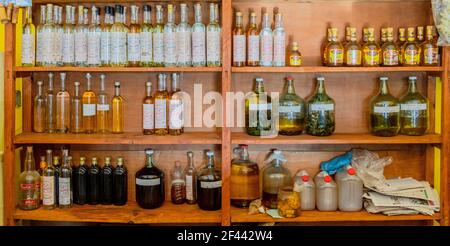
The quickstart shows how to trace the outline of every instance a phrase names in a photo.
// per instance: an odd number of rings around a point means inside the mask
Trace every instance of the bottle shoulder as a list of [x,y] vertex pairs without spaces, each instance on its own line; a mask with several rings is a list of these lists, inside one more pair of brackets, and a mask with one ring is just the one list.
[[384,94],[386,95],[380,94],[379,94],[372,98],[371,103],[374,106],[395,106],[399,104],[399,100],[395,97],[390,94]]
[[400,103],[405,104],[422,103],[428,103],[428,99],[418,92],[414,93],[408,93],[401,97],[399,101]]

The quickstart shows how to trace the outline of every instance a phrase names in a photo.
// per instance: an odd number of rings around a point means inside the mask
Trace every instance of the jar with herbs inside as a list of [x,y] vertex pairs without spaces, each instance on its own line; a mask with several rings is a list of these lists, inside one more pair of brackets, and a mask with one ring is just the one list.
[[292,186],[288,186],[281,188],[278,193],[278,202],[277,206],[278,210],[280,216],[287,218],[291,218],[298,217],[300,214],[300,193],[294,191]]
[[317,77],[317,85],[315,94],[308,100],[307,105],[307,119],[306,130],[307,134],[317,136],[328,136],[334,133],[335,127],[335,103],[333,99],[326,93],[324,82],[325,81],[324,77]]

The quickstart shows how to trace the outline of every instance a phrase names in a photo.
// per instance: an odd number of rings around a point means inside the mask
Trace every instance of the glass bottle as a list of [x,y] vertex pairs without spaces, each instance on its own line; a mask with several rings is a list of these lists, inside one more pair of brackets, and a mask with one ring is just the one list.
[[43,64],[43,55],[45,42],[44,37],[44,27],[46,20],[46,5],[41,5],[40,8],[40,20],[39,24],[36,28],[36,66],[42,66]]
[[177,54],[176,31],[176,25],[174,24],[175,18],[174,14],[175,10],[173,4],[168,4],[167,8],[168,12],[167,17],[167,22],[164,27],[164,66],[168,67],[177,65]]
[[219,13],[215,11],[215,4],[210,2],[210,21],[207,27],[206,36],[207,52],[206,50],[207,58],[207,67],[221,67],[221,28],[217,19]]
[[33,131],[38,133],[42,133],[46,131],[46,99],[44,95],[43,94],[43,84],[42,80],[37,82],[38,88],[38,92],[34,100],[34,104],[33,105],[34,109],[33,114]]
[[65,23],[63,27],[62,44],[62,61],[64,66],[74,66],[75,62],[75,27],[74,23],[75,23],[74,17],[75,19],[75,7],[68,5],[66,5],[66,19]]
[[351,40],[351,27],[347,27],[349,26],[345,27],[345,38],[341,43],[344,48],[346,47],[347,43],[349,43]]
[[86,76],[87,82],[87,86],[85,91],[82,96],[83,106],[83,124],[84,132],[87,133],[94,133],[96,130],[96,96],[95,92],[91,90],[91,77],[92,77],[90,73],[87,73]]
[[407,30],[407,42],[403,45],[402,49],[403,57],[403,65],[406,66],[416,66],[420,65],[420,56],[421,50],[419,44],[416,42],[415,37],[415,28],[410,26]]
[[392,96],[389,91],[388,84],[388,77],[379,77],[380,85],[380,89],[378,95],[372,98],[370,104],[370,128],[373,135],[386,137],[393,136],[397,135],[400,129],[400,108],[398,99]]
[[325,81],[324,77],[316,77],[317,84],[316,91],[314,95],[307,101],[307,116],[306,133],[310,135],[319,136],[328,136],[334,133],[335,127],[335,103],[333,99],[326,93],[324,82]]
[[267,13],[263,13],[262,18],[262,24],[260,34],[260,60],[259,65],[262,66],[272,66],[273,64],[273,34],[272,30],[270,26],[269,14]]
[[87,64],[88,46],[88,34],[89,30],[87,25],[85,25],[84,14],[85,9],[82,5],[78,5],[78,22],[76,26],[75,27],[75,65],[78,66],[86,66]]
[[56,207],[55,190],[55,170],[53,165],[52,154],[52,150],[48,149],[46,152],[47,156],[47,167],[44,169],[43,174],[43,208],[46,209],[53,209]]
[[74,91],[74,95],[72,99],[71,112],[71,116],[70,125],[71,123],[70,129],[71,133],[80,133],[84,132],[83,125],[83,107],[82,98],[80,95],[80,82],[74,82],[75,89]]
[[87,65],[93,67],[100,66],[101,64],[101,38],[102,30],[99,24],[100,22],[99,17],[100,19],[99,10],[101,10],[94,6],[92,6],[91,11],[91,24],[88,29],[88,33],[87,37],[88,43]]
[[143,24],[141,25],[140,40],[140,66],[148,67],[153,66],[153,55],[152,38],[153,28],[151,22],[151,6],[149,5],[144,5],[143,8]]
[[294,67],[300,67],[302,64],[302,56],[299,50],[299,46],[297,42],[293,42],[291,52],[289,56],[289,66]]
[[46,167],[48,166],[45,158],[47,158],[44,156],[40,156],[40,160],[38,172],[40,176],[40,201],[42,204],[43,196],[43,173]]
[[146,96],[143,101],[143,134],[146,135],[150,135],[154,134],[154,108],[155,104],[154,103],[154,99],[152,95],[152,84],[150,81],[146,82]]
[[439,64],[439,59],[438,61],[439,55],[439,48],[434,41],[433,33],[434,27],[435,26],[427,26],[426,29],[426,40],[422,45],[422,56],[421,54],[422,60],[421,65],[426,66],[438,66]]
[[273,53],[273,66],[278,67],[280,67],[285,66],[286,56],[286,34],[284,28],[283,29],[282,17],[281,13],[277,13],[276,15],[275,13],[275,27],[273,33],[273,39],[274,37],[273,46],[274,50]]
[[132,67],[136,67],[140,65],[140,61],[141,59],[140,55],[141,51],[140,40],[141,27],[139,23],[138,22],[139,11],[139,7],[135,5],[131,5],[131,23],[129,27],[129,32],[127,33],[128,61],[128,66]]
[[188,8],[186,3],[180,3],[180,16],[181,14],[180,22],[176,28],[176,36],[177,58],[177,66],[184,67],[191,66],[191,27],[188,22]]
[[247,29],[247,61],[246,65],[249,66],[258,66],[259,64],[260,56],[259,51],[260,53],[260,49],[259,45],[260,45],[259,35],[256,18],[256,14],[254,11],[250,11],[250,14],[249,25]]
[[369,28],[367,29],[368,35],[368,41],[364,44],[362,48],[363,54],[363,66],[369,67],[372,66],[379,66],[381,62],[381,50],[379,45],[375,42],[374,30],[373,28]]
[[419,92],[417,88],[417,76],[409,76],[409,86],[408,91],[405,95],[400,98],[400,118],[401,134],[406,135],[419,136],[425,134],[428,128],[429,122],[429,104],[428,99]]
[[286,83],[285,88],[282,94],[279,99],[279,128],[278,130],[280,135],[297,135],[301,134],[305,126],[305,104],[304,100],[295,93],[294,83],[292,77],[286,77]]
[[84,157],[80,157],[79,164],[73,171],[73,199],[75,204],[82,205],[86,204],[87,200],[88,175],[88,169],[85,164],[86,158]]
[[323,66],[327,66],[327,62],[328,58],[327,55],[328,55],[326,51],[328,45],[331,41],[332,31],[331,33],[331,28],[327,28],[327,36],[326,40],[322,45],[321,49],[322,55],[322,62]]
[[192,26],[192,65],[195,67],[206,66],[206,28],[202,21],[202,11],[200,3],[196,3],[194,6],[195,18],[195,22]]
[[386,41],[387,43],[387,28],[383,28],[385,27],[381,28],[380,33],[380,46],[383,46]]
[[185,173],[186,191],[186,202],[189,204],[195,204],[197,199],[196,188],[196,183],[197,175],[196,170],[194,164],[194,155],[192,151],[188,151],[187,154],[188,163],[184,172]]
[[111,165],[111,157],[107,156],[105,159],[104,165],[100,170],[100,190],[101,188],[100,194],[101,198],[100,199],[101,203],[105,205],[112,204],[113,202],[113,175],[114,169]]
[[257,163],[250,161],[249,156],[248,149],[248,145],[239,145],[239,147],[235,148],[233,152],[239,157],[232,160],[231,167],[231,175],[230,179],[231,193],[231,204],[237,207],[248,207],[252,201],[257,199],[260,197],[259,184],[259,169]]
[[155,102],[155,135],[166,135],[168,132],[168,106],[169,94],[167,90],[166,84],[166,80],[167,74],[158,74],[158,89],[156,93],[154,98]]
[[398,31],[398,39],[396,43],[398,48],[399,48],[399,63],[402,64],[403,64],[403,46],[406,42],[406,29],[404,28],[399,28]]
[[124,165],[124,158],[120,156],[117,160],[117,165],[115,169],[113,169],[113,175],[112,173],[113,179],[113,204],[121,206],[126,204],[127,203],[128,193],[128,188],[127,174],[127,170],[125,166]]
[[245,31],[243,27],[243,17],[241,12],[236,12],[236,17],[235,26],[233,32],[233,66],[240,67],[245,66],[246,54],[246,40]]
[[33,154],[33,146],[27,146],[26,151],[26,155],[24,163],[24,167],[25,167],[24,171],[20,174],[19,179],[19,208],[23,210],[32,210],[37,209],[40,205],[40,185],[41,179],[39,173],[35,169],[35,162]]
[[245,116],[246,128],[247,134],[255,136],[261,136],[266,134],[271,130],[272,126],[271,112],[272,110],[271,97],[264,92],[264,86],[262,78],[256,78],[255,88],[253,92],[246,98],[245,103]]
[[123,24],[122,20],[122,16],[124,13],[124,8],[120,5],[115,5],[115,16],[114,23],[111,27],[110,31],[111,49],[111,56],[110,65],[114,67],[125,67],[127,64],[127,27]]
[[59,133],[66,133],[69,131],[70,125],[70,116],[71,118],[70,109],[70,95],[68,91],[66,90],[65,83],[66,73],[60,73],[61,83],[61,87],[59,92],[57,93],[56,98],[56,131]]
[[42,40],[43,44],[42,49],[42,66],[56,66],[56,61],[52,58],[55,58],[53,56],[55,44],[56,28],[54,24],[53,13],[53,5],[51,4],[47,4],[46,11],[47,11],[46,16],[46,20],[45,24],[42,29]]
[[105,6],[105,10],[104,19],[103,25],[101,27],[100,48],[100,57],[101,65],[105,67],[110,66],[111,56],[111,33],[110,33],[113,22],[114,10],[111,6]]
[[22,37],[21,58],[22,66],[35,66],[35,27],[32,21],[32,10],[31,6],[26,8],[25,17],[25,22],[22,28]]
[[95,205],[102,201],[100,201],[100,198],[101,189],[100,182],[100,170],[98,166],[97,159],[96,157],[92,157],[92,162],[91,167],[88,168],[87,174],[88,192],[87,191],[88,196],[87,203],[91,205]]
[[111,132],[114,133],[123,133],[124,131],[124,100],[122,96],[120,94],[120,82],[116,81],[114,85],[115,89],[115,95],[112,99],[111,105],[112,107],[112,123]]
[[158,67],[164,66],[164,39],[163,8],[161,5],[156,5],[156,23],[153,29],[153,64]]
[[180,89],[180,75],[176,73],[172,73],[172,90],[169,97],[169,135],[179,135],[183,133],[184,129],[183,130],[184,124],[184,107],[182,93]]
[[67,208],[71,207],[73,202],[72,199],[72,170],[71,166],[72,162],[72,158],[71,156],[67,156],[63,162],[58,180],[59,198],[59,207],[62,208]]
[[399,49],[395,43],[393,41],[393,29],[392,27],[388,27],[387,29],[386,27],[386,42],[383,44],[382,49],[382,65],[385,66],[398,66],[399,64]]
[[154,153],[153,149],[146,149],[145,151],[146,157],[145,166],[137,172],[135,176],[136,188],[136,201],[141,208],[147,209],[151,209],[160,207],[163,203],[165,198],[165,186],[164,188],[165,181],[165,177],[164,172],[157,168],[154,164]]
[[105,74],[100,74],[100,90],[97,96],[97,113],[96,111],[97,117],[97,132],[104,133],[105,133],[109,132],[110,125],[109,112],[110,110],[109,99],[108,95],[105,90]]
[[422,26],[418,26],[417,29],[417,41],[419,45],[423,43],[424,41],[424,27]]
[[290,171],[281,165],[287,161],[280,150],[274,149],[271,154],[265,161],[267,166],[263,169],[263,174],[262,185],[263,189],[262,196],[262,204],[267,208],[273,209],[277,208],[277,203],[278,193],[280,189],[291,184],[291,175]]
[[330,41],[326,47],[327,58],[326,62],[327,66],[331,66],[335,67],[338,66],[342,66],[344,61],[344,48],[338,39],[338,32],[337,28],[331,28],[331,34]]
[[349,36],[349,41],[346,43],[345,48],[344,62],[346,66],[361,66],[362,50],[361,46],[357,41],[357,37],[356,28],[354,27],[349,27],[349,32],[350,38]]
[[49,80],[49,85],[45,96],[46,106],[46,111],[45,109],[46,115],[46,131],[49,133],[54,133],[56,130],[56,98],[55,91],[54,93],[53,80],[54,74],[49,72],[48,76]]
[[175,167],[171,170],[171,199],[172,203],[177,204],[181,204],[185,203],[186,199],[186,182],[184,178],[185,174],[180,161],[176,161],[175,163]]
[[62,24],[62,7],[54,5],[54,13],[55,33],[54,40],[53,45],[54,43],[53,55],[53,59],[55,63],[56,66],[61,66],[63,65],[62,58],[62,38],[64,31]]
[[61,169],[60,158],[59,156],[53,156],[53,164],[55,172],[54,179],[55,177],[55,205],[57,208],[59,201],[59,178]]
[[210,150],[206,151],[207,163],[205,167],[198,172],[197,181],[197,200],[199,208],[205,210],[212,211],[221,209],[222,187],[221,171],[215,170],[214,163],[214,152]]

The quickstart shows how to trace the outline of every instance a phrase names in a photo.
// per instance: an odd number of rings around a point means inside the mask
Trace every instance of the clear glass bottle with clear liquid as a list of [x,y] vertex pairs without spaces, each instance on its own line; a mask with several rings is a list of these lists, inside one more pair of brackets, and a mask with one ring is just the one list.
[[34,98],[33,111],[33,131],[38,133],[42,133],[46,131],[46,99],[43,93],[43,82],[41,81],[37,81],[37,84],[38,88],[36,97]]
[[88,28],[87,43],[87,50],[88,48],[87,57],[87,66],[96,67],[101,65],[101,38],[102,30],[100,26],[100,17],[99,13],[100,9],[99,10],[96,6],[92,6],[91,11],[91,23]]
[[192,65],[195,67],[206,66],[206,28],[202,21],[202,11],[200,3],[196,3],[194,6],[195,18],[195,22],[192,26]]
[[172,4],[168,4],[167,9],[167,22],[164,27],[164,66],[168,67],[172,67],[177,65],[177,48],[176,35],[175,14],[175,6]]
[[281,67],[286,65],[286,33],[283,26],[281,13],[277,13],[276,15],[275,13],[275,27],[273,31],[273,66],[277,67]]
[[191,66],[192,57],[191,50],[192,52],[191,45],[191,27],[188,22],[188,7],[186,3],[180,3],[180,23],[177,25],[176,30],[177,62],[177,66],[182,67],[186,67]]
[[48,87],[45,95],[46,107],[46,118],[45,116],[46,122],[46,132],[49,133],[55,133],[56,131],[56,95],[54,91],[53,82],[54,74],[49,72],[48,76],[49,80],[48,83]]
[[262,66],[272,66],[273,64],[273,33],[270,24],[269,14],[267,13],[263,13],[262,18],[262,24],[260,34],[260,58],[259,65]]
[[21,58],[22,66],[34,66],[35,64],[35,59],[36,55],[35,46],[36,42],[35,41],[35,25],[33,24],[32,17],[32,7],[28,7],[26,8],[25,17],[25,22],[22,28],[22,37]]
[[152,41],[153,29],[151,17],[151,13],[152,7],[149,5],[144,5],[143,8],[143,24],[141,25],[140,40],[140,66],[146,67],[150,67],[154,65],[153,62],[153,45]]
[[218,21],[218,14],[219,16],[218,10],[216,13],[216,6],[214,3],[210,3],[210,21],[207,26],[206,35],[206,42],[207,48],[206,52],[207,56],[207,67],[221,67],[221,29],[220,25]]
[[64,66],[74,66],[75,64],[75,7],[68,5],[66,5],[66,9],[65,13],[66,15],[66,19],[65,23],[63,27],[62,44],[62,61]]
[[41,178],[39,174],[35,169],[35,161],[33,153],[33,146],[27,146],[26,151],[26,155],[24,163],[24,168],[25,167],[24,171],[20,174],[19,179],[19,208],[23,210],[33,210],[39,208],[40,204],[40,192]]
[[[87,25],[85,25],[85,19],[83,18],[87,17],[87,13],[86,12],[86,17],[84,13],[85,12],[85,8],[79,4],[78,9],[78,22],[76,26],[75,27],[75,66],[86,66],[87,64],[88,46],[88,35],[89,29]],[[87,8],[86,11],[87,12]]]
[[156,5],[156,23],[153,29],[153,65],[159,67],[164,66],[164,26],[163,21],[164,23],[163,7],[160,5]]

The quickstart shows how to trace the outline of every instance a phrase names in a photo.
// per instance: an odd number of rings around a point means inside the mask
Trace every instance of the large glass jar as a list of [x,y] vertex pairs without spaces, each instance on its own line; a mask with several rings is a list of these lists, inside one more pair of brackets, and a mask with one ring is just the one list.
[[214,151],[207,151],[206,155],[207,157],[207,164],[203,169],[199,171],[197,181],[197,202],[199,207],[204,210],[217,210],[221,209],[222,183],[221,172],[214,169]]
[[248,145],[240,145],[239,147],[234,149],[234,153],[239,155],[239,158],[232,159],[231,168],[231,204],[237,207],[248,207],[252,201],[260,197],[259,184],[259,171],[257,163],[253,162],[249,160]]
[[400,129],[400,108],[399,104],[398,99],[392,96],[389,91],[388,84],[388,77],[379,77],[380,85],[380,89],[378,95],[372,98],[370,104],[370,127],[372,134],[385,137],[392,136],[396,136]]
[[429,116],[429,103],[427,98],[420,94],[417,89],[417,77],[411,76],[409,79],[409,88],[407,94],[400,98],[400,112],[401,134],[408,135],[412,135],[416,136],[425,134],[428,128]]
[[272,129],[271,110],[272,110],[271,103],[271,97],[267,95],[264,91],[264,86],[262,78],[256,78],[255,88],[253,92],[246,98],[245,103],[245,116],[246,128],[247,134],[255,136],[268,135]]
[[136,184],[136,201],[140,207],[147,209],[151,209],[160,207],[163,203],[165,198],[164,177],[165,177],[164,172],[159,169],[154,165],[153,156],[154,152],[153,149],[146,149],[145,151],[146,157],[145,166],[138,171],[135,176]]
[[287,186],[280,189],[278,195],[278,202],[277,206],[279,214],[283,217],[290,218],[298,217],[300,214],[300,209],[301,205],[300,198],[300,193],[298,192],[294,191],[292,186]]
[[306,132],[311,135],[318,136],[329,136],[334,132],[335,128],[335,103],[333,99],[327,95],[325,88],[324,81],[324,77],[317,77],[317,85],[315,94],[308,100],[307,105],[307,119]]
[[305,103],[303,99],[297,95],[296,95],[292,77],[287,77],[284,91],[279,100],[279,106],[278,110],[279,114],[279,134],[284,135],[297,135],[301,134],[304,128],[305,122]]
[[277,209],[277,205],[278,193],[280,188],[291,185],[291,175],[290,171],[282,166],[282,163],[286,162],[285,158],[280,150],[274,150],[269,157],[265,162],[270,164],[264,169],[263,176],[263,191],[262,202],[265,207],[273,209]]

